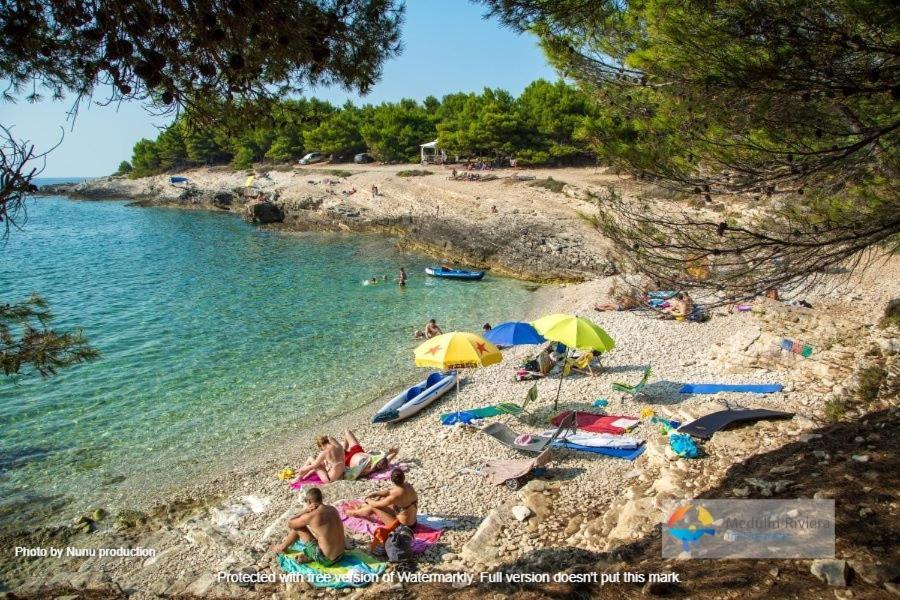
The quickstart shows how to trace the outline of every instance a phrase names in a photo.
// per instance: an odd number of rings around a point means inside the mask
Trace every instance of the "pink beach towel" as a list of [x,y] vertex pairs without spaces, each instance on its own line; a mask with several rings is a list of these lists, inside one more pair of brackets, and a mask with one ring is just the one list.
[[[362,505],[363,500],[353,499],[340,501],[334,504],[346,529],[357,533],[361,533],[372,536],[377,528],[382,526],[381,522],[364,518],[348,516],[344,510],[353,509]],[[413,528],[414,538],[412,544],[412,551],[418,555],[437,543],[444,530],[433,528],[419,523]]]
[[[404,463],[390,463],[386,468],[372,473],[359,479],[378,480],[389,480],[392,469],[398,468],[404,471],[408,471],[408,465]],[[298,479],[291,483],[291,489],[295,490],[299,490],[308,485],[321,485],[324,483],[315,471],[302,478]]]

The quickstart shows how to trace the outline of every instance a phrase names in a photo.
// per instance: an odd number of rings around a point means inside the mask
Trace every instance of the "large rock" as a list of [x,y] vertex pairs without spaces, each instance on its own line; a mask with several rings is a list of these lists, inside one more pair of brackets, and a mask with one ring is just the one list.
[[212,204],[220,208],[226,208],[231,206],[235,200],[235,196],[230,192],[225,191],[221,191],[214,194],[212,200]]
[[499,509],[493,509],[487,515],[468,542],[462,547],[462,555],[471,560],[490,564],[496,561],[499,555],[499,550],[497,542],[504,525],[504,520]]
[[279,206],[267,201],[265,202],[258,202],[249,204],[246,209],[246,217],[250,222],[263,224],[274,223],[279,223],[284,221],[284,212]]
[[810,572],[817,577],[831,586],[840,587],[846,587],[847,583],[847,563],[845,560],[831,559],[819,559],[813,561],[811,565]]

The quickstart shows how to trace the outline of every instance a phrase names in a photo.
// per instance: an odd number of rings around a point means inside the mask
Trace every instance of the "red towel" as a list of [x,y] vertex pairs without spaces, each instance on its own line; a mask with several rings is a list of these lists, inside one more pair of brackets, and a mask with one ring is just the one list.
[[[593,413],[577,411],[576,414],[576,425],[578,429],[596,433],[623,434],[628,430],[611,424],[620,419],[635,419],[632,417],[628,417],[612,415],[601,415]],[[562,420],[572,413],[570,411],[566,411],[561,413],[552,419],[552,424],[559,426]]]

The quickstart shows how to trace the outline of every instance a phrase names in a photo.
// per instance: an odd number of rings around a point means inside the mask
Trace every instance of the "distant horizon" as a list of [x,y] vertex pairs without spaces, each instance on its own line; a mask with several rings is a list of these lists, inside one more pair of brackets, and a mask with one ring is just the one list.
[[[483,19],[483,9],[469,2],[460,1],[453,3],[407,3],[406,18],[402,30],[403,55],[385,62],[381,79],[365,97],[334,86],[310,88],[303,96],[321,99],[339,106],[348,100],[356,104],[376,104],[409,98],[421,101],[430,96],[441,97],[453,93],[481,92],[485,88],[502,88],[517,96],[532,81],[543,78],[553,81],[561,78],[548,63],[533,36],[514,32],[495,21]],[[13,124],[14,135],[34,144],[38,152],[46,151],[62,139],[61,145],[48,155],[42,178],[99,177],[113,174],[121,161],[131,159],[133,145],[142,138],[156,138],[160,129],[173,121],[173,116],[159,117],[148,112],[140,101],[105,107],[89,103],[81,105],[74,127],[65,117],[72,106],[70,97],[60,101],[46,100],[31,105],[20,98],[17,103],[1,103],[5,122]],[[444,40],[465,40],[465,44],[453,44]],[[59,175],[79,171],[82,175]],[[105,97],[97,91],[97,99]]]

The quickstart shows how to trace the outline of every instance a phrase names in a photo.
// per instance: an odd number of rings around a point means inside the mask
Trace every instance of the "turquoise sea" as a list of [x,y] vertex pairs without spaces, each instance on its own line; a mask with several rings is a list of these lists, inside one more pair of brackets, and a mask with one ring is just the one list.
[[[59,328],[81,327],[103,354],[99,361],[69,369],[48,380],[32,374],[0,379],[0,525],[53,524],[94,506],[122,507],[144,486],[170,487],[254,452],[271,452],[275,439],[376,399],[383,399],[423,372],[412,366],[413,332],[433,316],[444,329],[480,331],[481,323],[517,318],[531,294],[521,282],[489,276],[481,283],[448,282],[424,277],[427,258],[397,251],[390,240],[373,236],[315,233],[283,233],[256,228],[229,214],[127,206],[126,202],[78,202],[56,197],[31,200],[25,225],[0,244],[0,302],[12,302],[37,291],[50,302]],[[412,277],[404,290],[391,282],[403,265]],[[390,281],[364,286],[363,280],[384,274]]]

